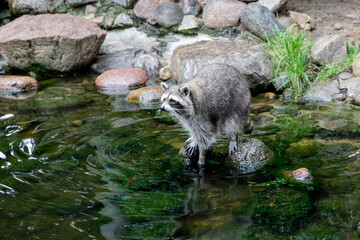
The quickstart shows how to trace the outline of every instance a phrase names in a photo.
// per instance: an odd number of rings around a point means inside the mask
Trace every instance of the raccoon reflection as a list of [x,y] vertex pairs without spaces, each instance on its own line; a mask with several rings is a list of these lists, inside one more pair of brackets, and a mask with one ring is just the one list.
[[183,84],[170,86],[165,83],[161,83],[161,87],[165,90],[161,98],[162,105],[160,109],[168,112],[172,115],[177,118],[180,123],[190,136],[186,141],[185,149],[188,155],[193,155],[196,150],[199,149],[199,156],[198,165],[205,165],[205,153],[216,140],[217,135],[222,132],[226,134],[230,140],[229,149],[229,156],[237,150],[237,137],[240,132],[251,133],[253,125],[251,120],[249,108],[251,99],[248,83],[235,68],[224,64],[214,64],[206,66],[199,71],[193,79]]

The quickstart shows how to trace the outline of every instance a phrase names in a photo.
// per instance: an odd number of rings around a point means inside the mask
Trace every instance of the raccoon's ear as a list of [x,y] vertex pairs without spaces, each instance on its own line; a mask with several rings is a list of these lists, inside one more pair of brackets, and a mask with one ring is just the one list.
[[188,86],[184,86],[180,88],[180,92],[186,96],[188,96],[190,93],[190,87]]
[[165,90],[166,90],[170,87],[166,84],[167,83],[161,82],[161,84],[160,84],[162,89]]

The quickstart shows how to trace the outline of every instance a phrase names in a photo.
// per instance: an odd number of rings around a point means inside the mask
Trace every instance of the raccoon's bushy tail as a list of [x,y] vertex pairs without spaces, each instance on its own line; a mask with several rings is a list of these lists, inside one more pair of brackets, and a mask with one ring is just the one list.
[[245,134],[251,134],[253,130],[253,121],[249,118],[251,117],[249,117],[245,126],[244,125],[244,130],[243,130]]

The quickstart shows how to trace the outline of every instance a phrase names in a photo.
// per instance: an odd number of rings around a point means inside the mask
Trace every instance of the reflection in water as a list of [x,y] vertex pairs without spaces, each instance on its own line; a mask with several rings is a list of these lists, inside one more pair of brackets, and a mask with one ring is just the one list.
[[37,94],[37,90],[35,88],[34,90],[22,91],[0,91],[0,98],[16,100],[23,100],[31,97],[36,95]]

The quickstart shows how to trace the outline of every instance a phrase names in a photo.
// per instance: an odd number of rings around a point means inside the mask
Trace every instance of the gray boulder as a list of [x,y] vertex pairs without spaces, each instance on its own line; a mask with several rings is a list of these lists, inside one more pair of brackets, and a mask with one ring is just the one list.
[[181,3],[181,9],[184,15],[193,15],[197,16],[200,12],[201,11],[201,7],[200,3],[196,0],[183,0]]
[[111,0],[115,3],[116,3],[125,8],[130,8],[134,6],[134,4],[138,1],[136,0]]
[[329,83],[317,83],[313,84],[312,88],[309,88],[305,94],[304,97],[305,100],[314,101],[316,101],[329,102],[333,100],[333,96],[339,93],[340,91],[338,87],[339,84],[337,80],[335,80]]
[[228,160],[227,160],[225,164],[237,172],[235,173],[244,174],[251,173],[256,171],[260,169],[267,163],[273,159],[273,152],[261,141],[257,139],[253,138],[249,138],[241,140],[237,143],[238,147],[235,153],[229,156]]
[[101,55],[97,56],[93,65],[92,63],[91,69],[95,71],[97,73],[103,73],[109,70],[121,69],[126,68],[130,68],[134,67],[140,56],[141,56],[146,53],[145,52],[144,50],[137,48],[130,48],[122,50],[113,53]]
[[120,27],[128,26],[132,26],[134,23],[132,19],[131,20],[130,16],[124,13],[122,13],[118,15],[115,20],[113,26],[113,28]]
[[176,3],[172,2],[164,2],[155,7],[152,13],[152,18],[160,25],[167,28],[177,24],[181,22],[183,18],[183,14],[181,10]]
[[145,71],[148,77],[153,78],[157,77],[159,74],[160,63],[157,58],[153,57],[154,56],[147,54],[146,54],[139,56],[134,66],[137,68],[139,68]]
[[344,37],[340,35],[329,35],[321,38],[317,40],[314,44],[311,49],[311,57],[314,62],[321,64],[333,64],[335,63],[342,58],[346,56],[347,56],[347,43],[345,37]]
[[345,80],[340,80],[339,88],[341,89],[345,89],[347,90],[347,94],[350,99],[351,99],[360,94],[360,77],[355,77]]
[[34,16],[26,15],[16,19],[8,24],[0,27],[0,53],[10,66],[16,68],[26,70],[33,66],[40,66],[48,70],[67,72],[88,65],[94,58],[97,54],[106,36],[106,31],[102,30],[94,24],[81,17],[75,16],[68,14],[43,14]]
[[263,6],[258,3],[250,3],[241,13],[241,23],[250,31],[261,38],[266,41],[267,37],[271,38],[275,36],[277,32],[285,30],[284,28],[278,21],[273,13],[267,8]]
[[283,7],[284,7],[287,2],[287,0],[259,0],[258,3],[263,6],[269,9],[270,11],[275,12],[279,10]]
[[31,14],[51,13],[56,12],[65,12],[66,8],[64,2],[64,0],[9,0],[9,8],[12,15]]
[[217,63],[224,63],[234,67],[243,75],[247,78],[252,88],[256,88],[257,85],[266,84],[273,73],[273,65],[271,60],[267,56],[263,48],[259,45],[255,45],[246,41],[201,41],[195,43],[178,47],[174,51],[170,66],[174,77],[179,83],[191,80],[197,73],[200,69],[206,65]]

